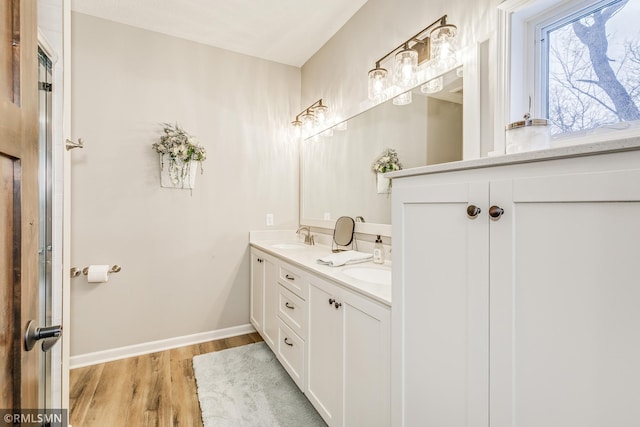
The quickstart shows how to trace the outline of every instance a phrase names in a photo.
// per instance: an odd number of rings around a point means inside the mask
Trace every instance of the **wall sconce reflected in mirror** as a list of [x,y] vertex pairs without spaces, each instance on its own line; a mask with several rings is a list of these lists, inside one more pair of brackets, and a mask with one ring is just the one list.
[[398,106],[407,105],[411,103],[412,101],[412,94],[411,90],[401,94],[393,98],[393,104]]
[[431,80],[421,86],[421,92],[427,94],[431,94],[439,92],[443,89],[443,76],[440,76],[436,78]]
[[[457,27],[447,23],[447,14],[443,16],[426,27],[375,62],[375,67],[368,74],[368,95],[369,99],[376,102],[384,100],[390,85],[387,70],[381,66],[381,62],[396,52],[394,60],[394,84],[401,89],[409,88],[418,83],[418,66],[426,61],[434,60],[435,66],[444,70],[456,63],[456,48],[455,44],[457,32]],[[428,30],[432,30],[428,36],[424,36]]]

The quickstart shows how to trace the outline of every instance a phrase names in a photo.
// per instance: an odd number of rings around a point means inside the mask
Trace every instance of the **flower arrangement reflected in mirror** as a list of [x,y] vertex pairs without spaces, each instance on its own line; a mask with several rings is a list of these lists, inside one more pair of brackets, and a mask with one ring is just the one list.
[[184,188],[190,189],[194,187],[196,172],[198,167],[195,163],[199,161],[201,174],[203,171],[202,163],[206,158],[206,150],[197,140],[183,129],[177,124],[163,123],[163,132],[159,142],[152,144],[152,148],[160,155],[161,177],[161,187]]
[[397,151],[394,149],[387,148],[373,164],[372,169],[376,173],[377,185],[377,191],[379,194],[384,193],[390,193],[391,187],[391,181],[389,178],[385,178],[382,174],[389,172],[401,170],[403,165],[400,163]]

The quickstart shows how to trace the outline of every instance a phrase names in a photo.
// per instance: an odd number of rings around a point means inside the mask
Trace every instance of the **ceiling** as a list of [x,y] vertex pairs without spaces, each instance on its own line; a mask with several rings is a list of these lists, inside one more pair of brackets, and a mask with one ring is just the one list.
[[72,0],[72,10],[78,12],[129,25],[178,37],[240,53],[289,65],[300,67],[318,50],[353,16],[367,0],[163,0]]

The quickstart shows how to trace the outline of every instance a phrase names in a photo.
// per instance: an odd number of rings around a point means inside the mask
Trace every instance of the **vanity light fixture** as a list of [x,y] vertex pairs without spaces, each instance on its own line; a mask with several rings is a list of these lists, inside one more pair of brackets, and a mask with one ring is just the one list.
[[412,93],[409,89],[409,91],[403,93],[393,98],[393,104],[398,106],[407,105],[411,103],[412,101]]
[[443,89],[443,76],[439,76],[434,79],[430,80],[421,86],[421,92],[427,94],[437,93]]
[[[391,55],[395,53],[394,84],[403,89],[409,88],[417,83],[417,67],[426,61],[432,59],[443,59],[448,63],[451,57],[455,63],[455,54],[454,41],[458,28],[447,23],[447,14],[443,16],[426,27],[375,62],[375,68],[368,72],[368,95],[370,100],[375,101],[384,100],[386,91],[389,86],[387,69],[381,67],[381,63]],[[432,29],[428,36],[425,36],[426,32]]]
[[323,104],[323,100],[319,99],[296,115],[295,120],[291,122],[294,132],[294,136],[297,138],[302,135],[303,131],[310,134],[316,126],[322,125],[328,118],[328,107]]

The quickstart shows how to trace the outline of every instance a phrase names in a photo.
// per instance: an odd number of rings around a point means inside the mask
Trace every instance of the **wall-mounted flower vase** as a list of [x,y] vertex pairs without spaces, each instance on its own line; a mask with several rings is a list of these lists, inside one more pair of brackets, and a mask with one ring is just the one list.
[[389,178],[385,178],[383,173],[376,173],[377,194],[387,194],[391,192],[391,183]]
[[206,158],[206,150],[190,135],[176,124],[174,125],[165,123],[162,135],[159,142],[152,144],[152,148],[160,155],[160,163],[161,187],[185,189],[193,189],[195,185],[195,179],[198,168],[202,172],[202,163]]
[[185,162],[181,159],[177,158],[172,158],[169,154],[160,155],[160,163],[161,187],[169,188],[188,189],[193,189],[195,186],[195,179],[199,166],[197,161],[189,161]]

